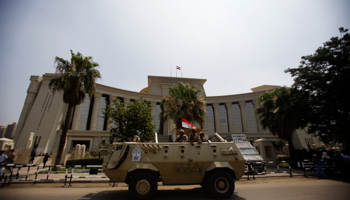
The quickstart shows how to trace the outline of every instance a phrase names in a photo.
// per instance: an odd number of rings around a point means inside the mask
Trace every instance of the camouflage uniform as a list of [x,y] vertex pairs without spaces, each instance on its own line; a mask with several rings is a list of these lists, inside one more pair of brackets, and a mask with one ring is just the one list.
[[188,136],[184,134],[182,136],[181,134],[176,137],[176,142],[187,142],[188,140]]

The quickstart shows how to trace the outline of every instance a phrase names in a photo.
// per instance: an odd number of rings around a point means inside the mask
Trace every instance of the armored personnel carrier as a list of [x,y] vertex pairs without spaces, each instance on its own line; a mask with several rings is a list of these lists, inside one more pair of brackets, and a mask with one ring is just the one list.
[[245,161],[239,150],[233,142],[205,142],[192,144],[187,142],[177,143],[146,143],[126,142],[124,143],[117,143],[113,144],[113,149],[105,156],[103,164],[103,169],[106,175],[114,182],[126,182],[129,186],[129,193],[133,199],[151,199],[155,194],[157,190],[158,182],[162,182],[165,185],[180,185],[201,184],[214,198],[227,198],[231,196],[234,190],[234,180],[238,180],[243,176],[245,169]]

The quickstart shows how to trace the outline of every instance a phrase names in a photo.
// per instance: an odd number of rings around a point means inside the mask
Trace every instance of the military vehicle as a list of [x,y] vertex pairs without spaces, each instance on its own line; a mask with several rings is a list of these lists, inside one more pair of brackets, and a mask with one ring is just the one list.
[[190,142],[164,143],[147,143],[125,142],[123,143],[113,143],[113,149],[104,157],[103,167],[104,173],[109,177],[112,182],[126,182],[129,186],[129,193],[133,199],[150,199],[155,195],[158,186],[158,182],[162,182],[163,185],[184,185],[201,184],[214,198],[227,198],[231,196],[234,190],[234,180],[238,180],[244,175],[245,167],[244,159],[234,142],[206,142],[200,143],[194,142],[193,146]]
[[245,135],[246,134],[231,134],[233,141],[239,149],[246,162],[246,173],[248,174],[257,173],[255,172],[260,173],[265,170],[265,160],[261,157],[259,153],[250,143],[247,139]]

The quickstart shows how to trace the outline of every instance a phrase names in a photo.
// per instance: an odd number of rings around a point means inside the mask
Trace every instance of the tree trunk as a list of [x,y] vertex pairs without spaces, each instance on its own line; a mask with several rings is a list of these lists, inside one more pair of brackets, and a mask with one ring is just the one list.
[[61,161],[63,153],[64,148],[66,141],[68,130],[70,119],[72,112],[73,105],[69,103],[67,112],[63,128],[59,144],[59,146],[55,162],[55,165],[60,165],[62,164]]
[[295,150],[292,140],[292,138],[290,137],[287,139],[288,143],[290,157],[290,161],[292,165],[295,165],[297,161],[296,160],[296,154]]

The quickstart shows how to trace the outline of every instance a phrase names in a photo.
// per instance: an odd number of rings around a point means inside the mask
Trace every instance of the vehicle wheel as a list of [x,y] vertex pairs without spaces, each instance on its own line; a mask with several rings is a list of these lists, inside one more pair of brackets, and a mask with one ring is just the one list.
[[132,198],[135,199],[140,200],[144,200],[151,199],[155,194],[156,193],[158,184],[155,176],[149,173],[138,173],[131,178],[129,186],[129,192]]
[[229,198],[232,194],[234,190],[234,182],[233,178],[228,172],[222,171],[217,171],[215,172],[214,172],[208,177],[206,185],[209,192],[214,198]]

